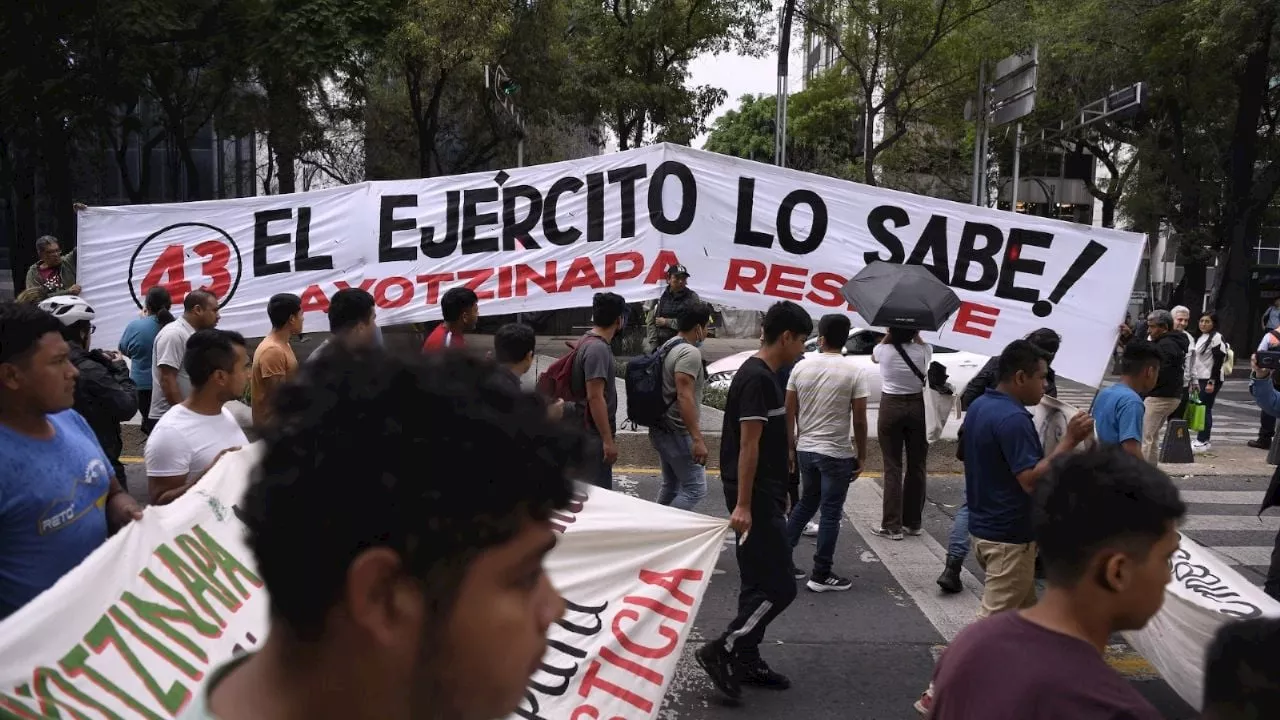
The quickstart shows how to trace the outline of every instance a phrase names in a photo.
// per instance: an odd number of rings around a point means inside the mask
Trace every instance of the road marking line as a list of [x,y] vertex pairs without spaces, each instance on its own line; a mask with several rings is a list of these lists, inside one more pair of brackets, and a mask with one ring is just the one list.
[[122,464],[141,464],[145,462],[144,458],[140,456],[128,456],[122,455],[119,459]]
[[1211,515],[1190,515],[1180,528],[1186,531],[1264,531],[1275,532],[1280,529],[1280,516],[1261,516]]
[[975,621],[983,585],[967,570],[962,571],[962,581],[968,591],[952,595],[944,595],[936,584],[936,578],[945,564],[946,550],[927,533],[917,537],[908,537],[901,541],[888,540],[872,533],[871,528],[880,525],[883,492],[875,482],[855,482],[851,487],[845,506],[850,522],[868,547],[879,557],[881,562],[944,639],[949,642],[963,629]]
[[1263,490],[1253,491],[1214,491],[1180,490],[1180,497],[1186,503],[1260,506],[1264,495]]
[[1211,546],[1210,550],[1220,555],[1230,566],[1269,566],[1273,548],[1268,546]]

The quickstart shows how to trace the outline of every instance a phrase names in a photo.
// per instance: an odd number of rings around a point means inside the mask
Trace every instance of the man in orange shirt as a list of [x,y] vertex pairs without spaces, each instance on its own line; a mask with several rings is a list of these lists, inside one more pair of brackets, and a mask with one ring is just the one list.
[[299,296],[291,294],[277,294],[269,300],[267,310],[273,329],[261,342],[254,352],[251,377],[252,415],[254,427],[260,430],[269,422],[271,414],[271,402],[278,387],[293,376],[298,367],[298,361],[290,343],[291,338],[303,332],[303,313]]

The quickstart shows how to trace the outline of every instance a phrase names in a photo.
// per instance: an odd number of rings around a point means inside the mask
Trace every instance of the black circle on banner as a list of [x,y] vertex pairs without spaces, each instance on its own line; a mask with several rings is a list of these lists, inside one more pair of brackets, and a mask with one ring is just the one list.
[[218,233],[234,254],[235,260],[235,270],[230,288],[218,304],[219,309],[225,307],[229,302],[238,288],[243,269],[242,256],[238,246],[230,234],[220,228],[206,223],[192,222],[185,222],[169,225],[157,231],[145,239],[134,251],[130,260],[127,281],[131,296],[139,310],[143,308],[143,303],[139,296],[134,280],[137,259],[142,250],[154,240],[166,233],[177,228],[194,227],[204,228]]

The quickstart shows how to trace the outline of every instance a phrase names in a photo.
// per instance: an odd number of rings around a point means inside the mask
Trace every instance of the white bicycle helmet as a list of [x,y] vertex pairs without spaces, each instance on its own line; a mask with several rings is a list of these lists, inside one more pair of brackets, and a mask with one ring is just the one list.
[[70,326],[82,321],[92,321],[95,317],[95,311],[84,299],[73,295],[66,295],[52,297],[40,302],[38,306],[55,317],[65,326]]

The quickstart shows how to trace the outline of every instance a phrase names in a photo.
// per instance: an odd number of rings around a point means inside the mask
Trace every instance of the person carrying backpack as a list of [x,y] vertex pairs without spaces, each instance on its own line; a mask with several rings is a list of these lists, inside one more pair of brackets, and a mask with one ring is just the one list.
[[565,400],[564,417],[572,422],[581,419],[594,449],[588,459],[599,458],[598,465],[588,469],[587,481],[605,489],[612,489],[612,467],[618,456],[616,441],[617,390],[615,381],[614,358],[610,343],[625,326],[628,309],[625,299],[615,293],[595,293],[593,300],[593,326],[573,347],[570,353],[552,363],[538,380],[537,390],[547,398]]
[[705,469],[708,453],[700,425],[700,412],[707,376],[700,347],[707,336],[711,307],[699,301],[682,307],[676,319],[677,335],[659,346],[652,354],[635,359],[628,365],[627,384],[628,416],[634,422],[648,426],[650,443],[661,459],[662,483],[657,503],[691,511],[705,496],[707,488]]

